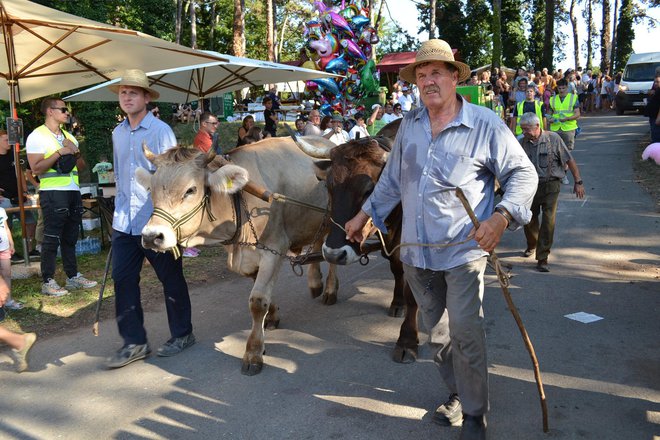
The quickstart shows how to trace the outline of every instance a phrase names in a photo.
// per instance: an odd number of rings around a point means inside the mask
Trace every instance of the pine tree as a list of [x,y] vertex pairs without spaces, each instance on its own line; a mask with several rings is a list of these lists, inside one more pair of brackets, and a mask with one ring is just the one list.
[[462,40],[462,45],[458,46],[462,53],[463,57],[467,64],[474,68],[488,64],[490,61],[492,50],[491,25],[492,20],[490,8],[486,0],[472,0],[466,3],[465,12],[466,32],[465,36]]
[[549,67],[543,65],[543,53],[545,36],[546,18],[546,9],[544,0],[533,0],[531,6],[531,10],[529,14],[530,27],[529,44],[529,58],[532,66],[537,70],[539,70],[543,67]]

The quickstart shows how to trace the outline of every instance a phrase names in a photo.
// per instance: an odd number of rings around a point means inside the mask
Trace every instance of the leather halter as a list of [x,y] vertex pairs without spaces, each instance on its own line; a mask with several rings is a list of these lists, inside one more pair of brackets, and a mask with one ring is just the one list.
[[176,232],[177,244],[169,249],[172,253],[175,259],[180,258],[181,254],[180,246],[182,245],[181,232],[181,226],[188,222],[200,211],[202,211],[202,218],[200,221],[200,225],[203,220],[203,214],[205,210],[211,223],[216,220],[209,208],[210,200],[208,192],[207,192],[199,203],[190,211],[177,219],[165,211],[159,208],[154,208],[152,215],[160,218],[166,221],[172,228]]

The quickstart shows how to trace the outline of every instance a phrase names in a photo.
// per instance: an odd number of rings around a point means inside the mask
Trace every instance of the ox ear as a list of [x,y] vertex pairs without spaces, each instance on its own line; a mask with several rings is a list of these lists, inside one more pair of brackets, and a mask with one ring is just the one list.
[[148,191],[150,191],[152,175],[149,171],[141,167],[138,167],[135,172],[135,176],[138,183],[140,185]]
[[246,185],[249,180],[249,175],[246,169],[235,165],[228,164],[219,168],[215,171],[207,174],[207,181],[210,188],[214,191],[218,191],[229,194],[233,194],[241,190]]
[[314,171],[316,176],[319,181],[325,181],[327,178],[328,172],[332,163],[332,160],[319,160],[314,162]]

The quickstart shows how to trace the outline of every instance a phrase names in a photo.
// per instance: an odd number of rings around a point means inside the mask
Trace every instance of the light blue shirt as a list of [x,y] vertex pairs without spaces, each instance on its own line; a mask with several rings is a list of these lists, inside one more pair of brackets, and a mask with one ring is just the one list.
[[[362,208],[371,217],[378,228],[385,231],[384,220],[400,201],[403,208],[402,243],[426,243],[443,244],[458,243],[465,240],[472,226],[470,218],[452,189],[457,186],[462,189],[477,217],[481,221],[488,219],[494,211],[494,186],[496,177],[506,193],[498,205],[506,209],[515,218],[509,229],[515,229],[531,220],[530,206],[537,188],[538,178],[533,165],[516,139],[500,118],[489,109],[470,104],[457,95],[463,104],[457,116],[433,140],[427,108],[415,109],[406,115],[398,132],[391,155],[373,192]],[[401,248],[401,260],[408,265],[431,270],[448,270],[487,255],[472,239],[463,244],[436,248],[409,246]]]
[[130,235],[140,235],[143,228],[147,223],[153,211],[153,206],[150,193],[136,182],[135,173],[138,166],[154,172],[156,167],[145,157],[142,148],[143,141],[154,154],[160,154],[177,145],[176,137],[169,125],[168,125],[148,112],[136,129],[132,130],[127,118],[114,129],[112,135],[116,185],[115,208],[113,220],[113,229]]

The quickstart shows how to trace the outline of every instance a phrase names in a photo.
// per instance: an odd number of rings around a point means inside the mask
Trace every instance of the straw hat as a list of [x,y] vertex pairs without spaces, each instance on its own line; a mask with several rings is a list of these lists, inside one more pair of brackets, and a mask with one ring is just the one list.
[[419,64],[437,61],[445,62],[454,66],[458,69],[458,83],[467,80],[470,76],[470,70],[469,66],[461,62],[456,61],[451,48],[446,41],[438,39],[432,39],[423,43],[416,54],[415,61],[399,71],[400,78],[410,83],[416,83],[415,69]]
[[119,82],[108,86],[108,89],[114,93],[118,94],[120,86],[128,86],[139,87],[149,92],[151,99],[155,101],[160,97],[159,92],[151,88],[150,89],[149,81],[146,75],[142,70],[134,69],[126,69]]

